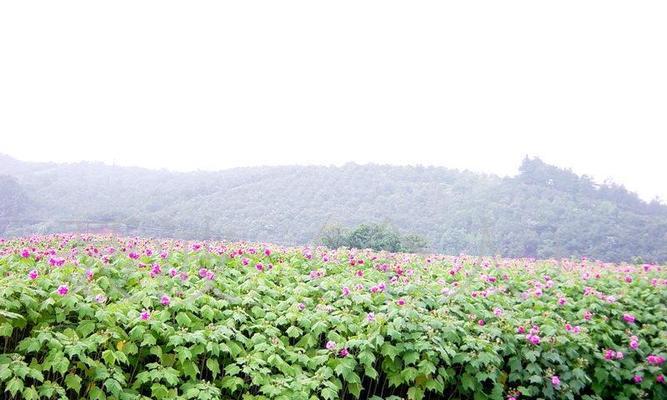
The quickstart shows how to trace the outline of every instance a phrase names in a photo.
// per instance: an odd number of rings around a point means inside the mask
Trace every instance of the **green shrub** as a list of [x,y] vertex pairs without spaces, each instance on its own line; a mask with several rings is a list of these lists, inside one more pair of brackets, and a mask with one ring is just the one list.
[[666,367],[660,360],[667,352],[667,274],[663,267],[648,265],[616,265],[591,262],[477,259],[472,257],[420,256],[380,252],[277,247],[244,243],[199,243],[95,236],[57,235],[0,242],[0,384],[3,398],[214,399],[491,399],[524,398],[604,399],[667,398],[666,384],[658,382]]

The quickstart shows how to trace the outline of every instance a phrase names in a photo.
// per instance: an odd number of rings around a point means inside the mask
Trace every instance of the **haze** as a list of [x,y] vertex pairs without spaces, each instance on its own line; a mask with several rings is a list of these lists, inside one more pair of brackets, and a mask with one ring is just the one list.
[[663,140],[667,129],[667,53],[665,49],[667,6],[664,2],[567,1],[555,2],[329,2],[173,2],[169,1],[53,2],[0,2],[0,151],[23,160],[68,162],[84,160],[178,170],[215,169],[254,165],[371,163],[440,165],[506,175],[515,173],[524,155],[538,156],[546,161],[601,180],[612,179],[648,200],[656,196],[667,199]]

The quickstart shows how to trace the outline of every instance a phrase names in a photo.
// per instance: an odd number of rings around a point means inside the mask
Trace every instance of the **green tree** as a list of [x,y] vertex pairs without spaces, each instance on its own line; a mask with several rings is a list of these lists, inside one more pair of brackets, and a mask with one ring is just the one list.
[[22,188],[16,180],[15,178],[7,175],[0,175],[0,234],[4,233],[13,219],[21,215],[25,209],[27,198]]

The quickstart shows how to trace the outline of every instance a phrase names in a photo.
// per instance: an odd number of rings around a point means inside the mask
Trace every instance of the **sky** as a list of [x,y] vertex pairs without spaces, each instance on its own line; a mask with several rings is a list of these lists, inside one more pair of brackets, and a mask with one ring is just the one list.
[[545,161],[603,181],[609,179],[622,184],[648,201],[657,196],[667,201],[667,71],[667,1],[473,1],[457,2],[337,1],[333,2],[305,1],[181,2],[163,1],[62,1],[0,2],[0,152],[23,160],[69,162],[84,160],[186,171],[262,165],[371,163],[436,165],[503,175],[515,174],[524,156],[538,156]]

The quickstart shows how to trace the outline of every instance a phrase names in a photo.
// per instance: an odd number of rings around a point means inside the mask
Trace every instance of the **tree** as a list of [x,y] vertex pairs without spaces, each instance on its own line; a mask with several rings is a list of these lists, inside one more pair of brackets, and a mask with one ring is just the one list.
[[428,244],[424,238],[418,235],[413,234],[402,236],[387,224],[362,224],[349,231],[338,225],[332,225],[327,227],[323,230],[319,239],[321,243],[330,248],[336,248],[345,247],[363,249],[368,248],[380,251],[383,250],[394,252],[417,252],[426,248]]
[[348,246],[348,232],[344,228],[339,225],[329,225],[322,229],[319,240],[323,245],[333,249]]
[[350,232],[348,241],[349,247],[362,249],[365,248],[370,248],[376,250],[384,250],[394,252],[401,251],[401,238],[399,234],[386,225],[376,224],[362,224],[351,232]]
[[0,234],[4,233],[13,219],[21,215],[21,214],[25,209],[27,198],[22,188],[19,184],[16,179],[11,176],[5,175],[0,175]]

